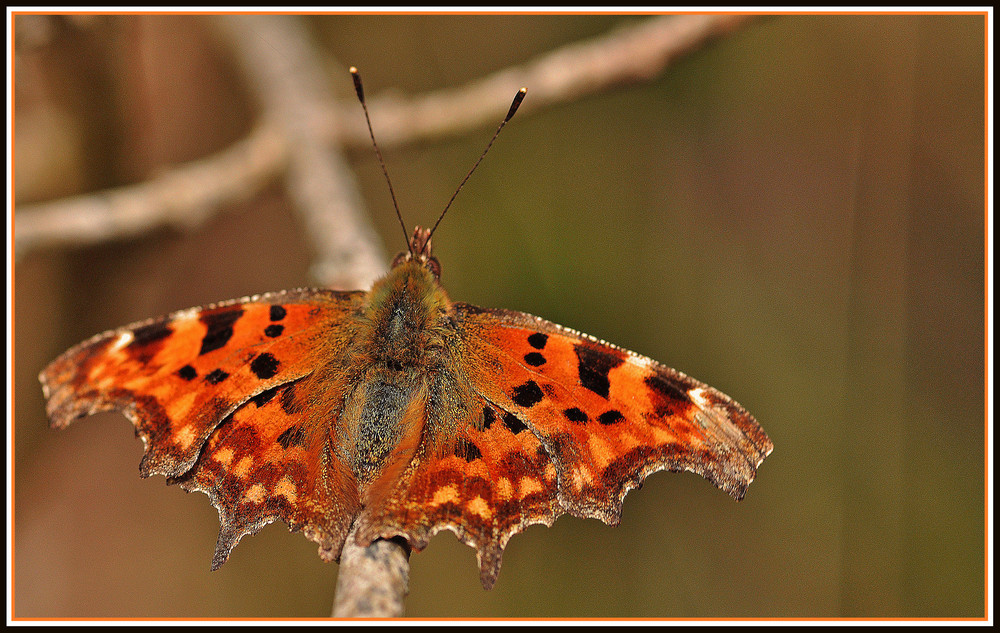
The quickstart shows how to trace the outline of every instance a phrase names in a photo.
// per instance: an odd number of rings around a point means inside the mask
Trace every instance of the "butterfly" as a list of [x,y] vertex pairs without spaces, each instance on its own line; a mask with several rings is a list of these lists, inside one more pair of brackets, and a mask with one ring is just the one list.
[[[63,353],[39,374],[52,427],[59,428],[98,411],[119,410],[132,422],[145,448],[139,471],[144,478],[158,473],[185,490],[205,492],[219,512],[221,527],[211,568],[220,568],[241,538],[278,519],[319,545],[320,558],[336,561],[351,530],[362,546],[381,538],[402,537],[417,552],[440,530],[450,530],[476,550],[482,584],[489,589],[496,580],[504,548],[511,537],[533,523],[549,525],[563,513],[618,524],[624,496],[655,471],[696,472],[739,501],[774,445],[754,418],[735,401],[715,389],[651,359],[530,314],[451,301],[440,282],[441,267],[431,248],[432,229],[417,227],[388,273],[365,292],[306,288],[270,293],[184,310],[101,333]],[[354,84],[372,132],[359,75],[351,68]],[[525,92],[522,88],[489,145],[513,115]]]

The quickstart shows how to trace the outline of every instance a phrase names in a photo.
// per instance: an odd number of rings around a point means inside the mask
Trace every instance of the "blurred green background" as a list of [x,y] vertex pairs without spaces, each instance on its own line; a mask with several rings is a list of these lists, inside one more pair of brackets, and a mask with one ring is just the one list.
[[[508,617],[982,617],[984,613],[984,231],[985,18],[981,16],[800,16],[763,17],[675,63],[661,76],[513,119],[434,237],[445,286],[454,300],[531,312],[652,357],[729,393],[757,417],[776,445],[740,504],[695,475],[658,473],[626,498],[620,527],[564,516],[552,528],[532,527],[511,540],[494,590],[481,589],[473,551],[445,532],[412,557],[407,616]],[[243,541],[220,572],[208,571],[219,523],[208,499],[136,474],[142,446],[121,414],[101,414],[57,433],[47,428],[37,372],[65,348],[99,331],[172,310],[265,291],[309,285],[310,244],[279,183],[254,199],[190,232],[166,230],[104,246],[36,251],[17,262],[15,282],[15,615],[21,617],[325,617],[331,610],[338,565],[321,562],[312,543],[278,523]],[[198,16],[121,16],[52,22],[50,34],[16,53],[16,201],[24,204],[141,180],[166,166],[212,154],[247,133],[255,115],[240,77]],[[459,84],[645,16],[329,16],[308,18],[341,98],[353,98],[346,65],[361,67],[369,98],[391,89],[409,94]],[[384,150],[408,225],[431,223],[492,134],[493,123],[465,135]],[[388,254],[403,247],[382,175],[370,149],[348,154]]]

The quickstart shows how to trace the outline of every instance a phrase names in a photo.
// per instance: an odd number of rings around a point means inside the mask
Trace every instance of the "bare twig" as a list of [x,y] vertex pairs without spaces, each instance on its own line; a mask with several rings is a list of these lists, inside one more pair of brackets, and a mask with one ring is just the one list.
[[[392,96],[373,97],[368,103],[372,118],[378,121],[379,144],[385,147],[431,138],[437,139],[497,121],[506,111],[512,93],[527,85],[531,94],[519,111],[519,115],[574,101],[585,95],[598,93],[617,85],[649,81],[659,75],[673,60],[738,27],[754,17],[743,15],[702,14],[698,15],[663,16],[627,24],[611,32],[587,41],[564,46],[519,66],[512,66],[464,85],[406,99]],[[367,134],[361,115],[344,104],[331,105],[326,124],[330,134],[339,134],[343,143],[358,146],[367,146]],[[349,126],[338,129],[339,121],[351,122]]]
[[356,544],[353,529],[348,536],[341,555],[333,617],[401,617],[404,612],[403,599],[408,591],[408,561],[409,551],[405,544],[394,540],[377,540],[369,547],[363,548]]
[[[34,248],[52,245],[88,244],[130,235],[171,224],[196,224],[231,201],[258,191],[265,175],[275,176],[288,165],[290,132],[315,148],[331,143],[368,146],[367,132],[356,103],[329,105],[332,101],[313,105],[307,115],[300,112],[295,121],[265,122],[249,137],[222,153],[175,169],[145,184],[18,208],[14,250],[19,258]],[[661,16],[633,24],[587,42],[565,46],[518,67],[509,68],[462,86],[408,99],[386,96],[369,99],[369,108],[379,123],[379,141],[383,147],[459,133],[499,118],[512,92],[523,85],[530,86],[532,96],[521,110],[531,112],[604,90],[618,84],[652,79],[679,56],[745,23],[752,16],[710,15]],[[315,274],[319,280],[338,284],[341,253],[350,267],[358,263],[338,243],[320,245],[319,250],[329,254],[318,262]],[[336,240],[349,234],[337,221],[338,213],[309,213],[310,235],[318,239]],[[288,60],[293,56],[264,37],[273,16],[254,21],[257,37],[235,38],[235,43],[273,45],[272,55],[285,55],[285,61],[275,79],[281,81],[281,74],[299,72]],[[318,181],[299,182],[314,200],[322,196]],[[341,192],[330,200],[349,200],[345,182],[328,186]],[[247,165],[233,164],[232,155],[242,153],[256,158]],[[215,182],[233,181],[234,187],[215,186]],[[178,219],[187,212],[195,218],[190,221]],[[304,148],[297,154],[301,159],[310,151]],[[305,209],[323,208],[306,204]]]
[[15,252],[18,257],[37,247],[94,244],[143,234],[155,229],[170,226],[192,228],[209,218],[219,209],[242,200],[250,199],[278,174],[287,157],[288,139],[277,126],[265,123],[257,127],[249,136],[216,155],[165,171],[142,183],[33,205],[20,207],[15,218]]
[[316,135],[314,121],[334,98],[308,30],[299,16],[219,16],[214,23],[227,42],[268,117],[276,121],[289,139],[289,155],[285,186],[306,224],[307,234],[317,250],[312,275],[323,285],[346,289],[366,288],[386,270],[386,259],[379,239],[370,223],[351,171],[330,140]]

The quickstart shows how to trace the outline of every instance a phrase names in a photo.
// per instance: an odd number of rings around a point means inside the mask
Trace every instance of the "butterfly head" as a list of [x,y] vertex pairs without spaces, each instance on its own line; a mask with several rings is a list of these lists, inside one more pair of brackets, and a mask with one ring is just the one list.
[[392,269],[406,262],[414,261],[428,269],[433,275],[435,279],[440,279],[441,267],[437,258],[432,255],[431,236],[432,230],[416,226],[408,244],[408,250],[397,254],[392,263]]
[[[444,217],[457,195],[481,162],[505,125],[514,115],[526,94],[526,88],[522,87],[515,95],[508,112],[479,158],[461,182],[435,223],[431,229],[425,229],[417,226],[408,241],[408,251],[397,255],[392,262],[392,269],[410,262],[415,262],[431,272],[436,281],[440,278],[440,263],[431,253],[431,236]],[[375,139],[364,95],[364,91],[358,70],[353,65],[350,69],[357,97],[362,106],[370,137],[388,186],[397,217],[405,234],[406,229],[381,152]]]

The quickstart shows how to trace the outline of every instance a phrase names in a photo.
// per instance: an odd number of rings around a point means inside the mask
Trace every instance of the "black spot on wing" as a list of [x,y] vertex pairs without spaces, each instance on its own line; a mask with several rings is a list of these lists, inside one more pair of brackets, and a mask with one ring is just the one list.
[[548,335],[544,334],[540,332],[537,332],[530,335],[527,340],[532,347],[539,350],[544,349],[548,339]]
[[254,403],[258,408],[262,407],[270,401],[284,385],[272,388],[264,391],[251,398],[250,402]]
[[544,398],[544,394],[538,384],[531,380],[529,380],[523,384],[515,387],[512,397],[514,403],[521,407],[529,408],[539,403]]
[[271,324],[265,328],[264,332],[266,336],[271,338],[275,338],[279,336],[283,333],[284,326],[275,324]]
[[483,412],[483,429],[488,430],[496,418],[496,414],[491,407],[484,407]]
[[287,429],[275,440],[286,450],[291,446],[301,446],[304,441],[304,433],[302,427],[299,425],[293,425]]
[[656,416],[666,417],[674,414],[679,405],[682,411],[684,406],[690,404],[690,399],[687,394],[688,387],[676,384],[656,374],[645,377],[644,382],[650,391],[651,399],[655,407]]
[[531,366],[536,367],[540,366],[546,363],[546,358],[541,354],[537,352],[532,352],[524,355],[524,360],[527,364]]
[[471,462],[477,459],[482,459],[482,452],[473,444],[464,438],[459,438],[456,442],[454,450],[454,454],[467,462]]
[[233,326],[244,314],[243,308],[238,306],[222,310],[204,313],[199,317],[207,329],[199,354],[200,355],[222,348],[233,335]]
[[135,329],[132,333],[134,337],[128,346],[135,348],[142,347],[163,339],[171,335],[173,331],[170,327],[169,322],[163,321],[148,324]]
[[589,416],[583,411],[576,407],[572,407],[563,411],[565,417],[572,422],[579,423],[584,423],[589,421]]
[[644,379],[645,384],[651,389],[666,398],[682,401],[688,401],[686,390],[666,380],[655,374],[651,374]]
[[615,424],[624,420],[625,419],[622,413],[616,410],[609,410],[598,417],[599,423],[605,426]]
[[271,353],[262,353],[252,360],[250,366],[252,371],[260,379],[265,380],[273,377],[278,372],[279,362]]
[[269,316],[271,321],[279,321],[285,318],[287,314],[287,310],[281,305],[270,305],[270,312]]
[[230,376],[228,373],[220,369],[216,369],[211,372],[205,376],[205,380],[210,383],[216,385],[220,383]]
[[610,371],[621,365],[624,361],[621,356],[582,343],[573,346],[578,359],[578,372],[581,385],[606,399],[609,397],[610,386],[609,375]]
[[512,434],[516,435],[521,432],[528,430],[526,426],[522,421],[512,414],[506,412],[503,418],[503,424],[510,430]]
[[181,378],[187,381],[190,381],[197,377],[197,372],[194,367],[189,364],[181,368],[177,371],[177,375]]

